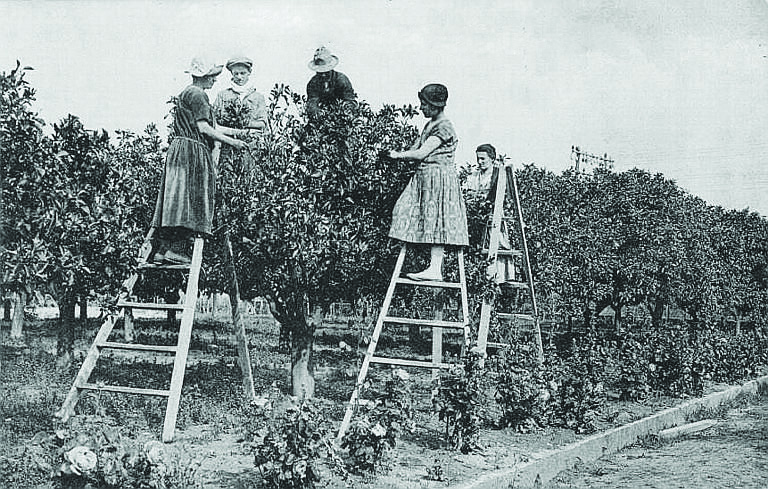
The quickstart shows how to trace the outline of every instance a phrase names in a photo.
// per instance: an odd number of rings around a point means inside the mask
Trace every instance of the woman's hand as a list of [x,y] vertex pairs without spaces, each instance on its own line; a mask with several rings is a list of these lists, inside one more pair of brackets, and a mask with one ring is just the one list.
[[390,150],[389,152],[388,150],[387,156],[391,159],[399,159],[400,157],[400,152],[392,150]]
[[232,145],[234,147],[239,150],[248,149],[248,145],[245,141],[237,139],[234,139]]

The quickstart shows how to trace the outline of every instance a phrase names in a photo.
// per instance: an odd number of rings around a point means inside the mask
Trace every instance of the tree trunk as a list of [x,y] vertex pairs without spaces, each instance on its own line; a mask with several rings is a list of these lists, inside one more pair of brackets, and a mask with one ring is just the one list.
[[82,296],[79,305],[79,317],[83,322],[87,321],[88,317],[88,311],[87,313],[88,304],[88,300],[87,296]]
[[623,320],[623,315],[622,317],[623,309],[623,304],[618,304],[612,307],[614,308],[614,323],[616,330],[616,334],[620,334],[622,326]]
[[11,319],[11,311],[12,303],[11,299],[7,298],[3,299],[4,309],[3,320],[6,321],[10,321]]
[[314,396],[315,385],[314,372],[314,358],[313,354],[314,334],[316,327],[322,322],[322,311],[318,307],[308,322],[302,313],[296,317],[296,322],[290,325],[291,335],[291,368],[292,394],[300,399],[310,398]]
[[75,315],[76,301],[75,297],[69,294],[65,294],[58,300],[59,308],[59,324],[57,342],[57,357],[58,355],[57,365],[61,368],[69,368],[73,362],[75,343]]
[[19,291],[14,294],[14,310],[11,327],[10,340],[18,342],[23,338],[24,308],[25,308],[27,297],[26,291]]
[[652,326],[654,330],[658,330],[662,326],[662,322],[664,313],[664,304],[662,300],[658,298],[654,300],[653,307],[651,308],[651,312]]

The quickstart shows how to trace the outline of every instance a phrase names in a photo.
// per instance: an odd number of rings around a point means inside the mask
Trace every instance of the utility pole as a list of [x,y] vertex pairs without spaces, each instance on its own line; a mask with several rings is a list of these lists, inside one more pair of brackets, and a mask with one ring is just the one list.
[[574,162],[576,174],[580,171],[581,164],[595,166],[601,168],[612,169],[614,165],[614,160],[608,157],[607,153],[601,156],[600,155],[596,155],[582,151],[579,146],[573,145],[571,151],[571,160]]

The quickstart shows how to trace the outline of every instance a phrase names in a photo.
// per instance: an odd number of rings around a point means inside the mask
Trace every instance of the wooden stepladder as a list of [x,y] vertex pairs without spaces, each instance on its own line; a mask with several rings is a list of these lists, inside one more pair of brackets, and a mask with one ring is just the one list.
[[[496,279],[502,289],[510,289],[527,293],[529,298],[529,310],[503,310],[498,302],[486,297],[482,303],[477,346],[481,352],[486,352],[488,346],[504,346],[500,343],[488,343],[488,336],[492,311],[500,321],[526,322],[532,325],[533,333],[535,338],[539,361],[543,361],[543,347],[534,284],[518,187],[513,165],[510,162],[494,169],[495,184],[492,189],[493,211],[487,231],[487,248],[490,276]],[[513,201],[516,216],[505,217],[504,204],[506,197]],[[500,276],[499,262],[504,261],[511,272],[506,276]],[[515,250],[515,244],[520,248]]]
[[[451,368],[453,364],[443,362],[442,353],[442,329],[460,330],[463,335],[462,354],[469,345],[469,311],[463,250],[458,248],[459,282],[433,281],[416,281],[400,276],[406,254],[406,245],[403,245],[398,256],[392,277],[385,296],[384,302],[377,320],[352,394],[337,436],[338,442],[342,439],[351,422],[359,397],[371,363],[425,368],[432,369],[434,379],[441,368]],[[460,321],[446,321],[442,319],[442,311],[438,309],[438,317],[434,319],[422,319],[393,316],[389,315],[396,286],[406,286],[427,287],[460,291],[462,312]],[[408,325],[432,328],[432,357],[429,361],[384,357],[375,355],[378,341],[385,324],[394,325]]]
[[[164,443],[173,440],[190,343],[198,295],[198,287],[203,256],[204,238],[195,237],[190,264],[149,264],[154,228],[149,231],[139,253],[138,270],[123,283],[123,291],[117,303],[118,312],[107,316],[96,336],[62,406],[55,416],[65,421],[72,415],[82,390],[92,390],[165,397],[168,398],[162,436]],[[174,359],[169,389],[140,388],[88,382],[102,352],[107,350],[118,350],[131,352],[160,353],[173,355]],[[188,273],[186,288],[183,302],[179,304],[136,302],[130,300],[134,287],[141,275],[159,270],[176,270]],[[164,311],[181,311],[181,316],[177,344],[169,346],[132,343],[133,310]],[[255,399],[252,374],[244,327],[239,318],[239,292],[232,262],[231,245],[227,236],[225,247],[227,267],[231,269],[230,297],[238,344],[239,363],[243,373],[246,396],[250,399]],[[125,334],[123,342],[110,341],[110,335],[120,319],[124,321]]]

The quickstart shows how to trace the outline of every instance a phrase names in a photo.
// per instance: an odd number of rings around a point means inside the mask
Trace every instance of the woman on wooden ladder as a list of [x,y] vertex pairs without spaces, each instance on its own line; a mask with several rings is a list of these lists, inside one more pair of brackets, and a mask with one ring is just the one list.
[[224,66],[210,63],[199,57],[195,57],[186,73],[192,76],[192,84],[185,88],[176,98],[173,111],[172,140],[167,153],[165,169],[160,188],[152,225],[156,228],[157,238],[151,259],[154,263],[190,264],[189,239],[195,234],[211,234],[214,209],[215,187],[215,171],[212,151],[216,142],[228,144],[239,149],[247,148],[246,142],[230,137],[245,131],[226,128],[216,129],[212,108],[205,91],[212,87]]
[[429,119],[416,143],[407,151],[389,151],[389,157],[395,159],[409,159],[417,161],[419,165],[416,172],[396,203],[393,212],[393,218],[389,236],[408,243],[430,245],[430,265],[422,272],[406,274],[409,279],[423,281],[443,281],[442,266],[445,245],[468,246],[467,218],[464,201],[457,175],[454,161],[457,138],[453,125],[443,113],[449,93],[443,84],[428,84],[418,93],[422,114]]

